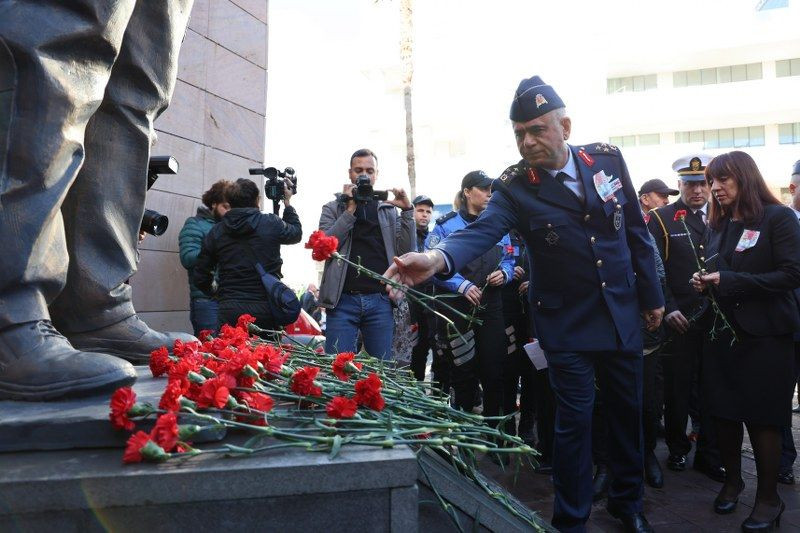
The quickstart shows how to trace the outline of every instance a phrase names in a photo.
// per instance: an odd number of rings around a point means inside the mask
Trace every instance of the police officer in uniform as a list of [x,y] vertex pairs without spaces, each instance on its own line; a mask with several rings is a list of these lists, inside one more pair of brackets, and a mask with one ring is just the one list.
[[[467,316],[473,315],[482,322],[475,325],[443,308],[438,310],[452,320],[460,335],[456,335],[445,321],[439,320],[436,337],[437,351],[450,364],[450,378],[454,391],[454,403],[460,409],[468,411],[475,407],[479,381],[483,391],[483,415],[488,416],[499,416],[503,407],[503,366],[506,353],[498,348],[505,344],[502,308],[501,287],[512,281],[514,273],[514,257],[506,251],[510,243],[508,234],[501,236],[494,246],[456,271],[447,279],[434,278],[438,291],[458,296],[446,300],[449,305]],[[447,236],[463,228],[483,214],[491,194],[492,179],[482,171],[471,171],[463,177],[458,198],[458,209],[439,218],[427,239],[426,248],[434,247]]]
[[663,296],[656,273],[654,254],[625,162],[617,148],[604,143],[575,146],[567,144],[572,124],[556,91],[537,76],[521,81],[513,100],[510,115],[522,161],[507,168],[495,183],[490,205],[479,219],[423,254],[410,253],[396,259],[385,274],[398,282],[415,284],[434,274],[450,275],[493,246],[512,228],[517,228],[526,243],[531,267],[529,293],[536,330],[547,356],[551,383],[557,404],[553,459],[555,494],[553,525],[561,531],[583,531],[591,510],[592,496],[591,422],[596,373],[604,384],[602,392],[608,410],[609,442],[609,466],[614,476],[607,503],[610,513],[621,520],[626,531],[652,531],[642,512],[643,470],[641,419],[642,387],[642,338],[639,320],[641,311],[651,331],[659,326],[663,312]]
[[[702,241],[707,235],[706,212],[710,191],[704,175],[705,167],[711,158],[704,154],[690,154],[675,161],[672,168],[679,176],[679,199],[674,203],[650,211],[648,227],[654,238],[666,270],[665,307],[665,321],[671,340],[662,358],[664,379],[665,423],[665,439],[669,449],[667,467],[675,472],[685,470],[687,453],[691,450],[691,443],[686,433],[693,384],[699,367],[705,334],[711,314],[707,299],[700,296],[687,282],[698,268],[697,260],[704,257]],[[725,472],[713,441],[712,421],[702,419],[693,468],[701,471],[716,481],[724,482]],[[685,212],[685,225],[675,214],[681,211]],[[701,419],[703,409],[700,400]]]

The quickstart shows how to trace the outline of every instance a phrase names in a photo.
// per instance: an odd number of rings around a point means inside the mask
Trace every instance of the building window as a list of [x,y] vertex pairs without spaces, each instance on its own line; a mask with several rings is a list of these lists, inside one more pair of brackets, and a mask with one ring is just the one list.
[[793,144],[800,143],[800,123],[787,123],[778,125],[779,133],[779,144]]
[[760,0],[756,8],[759,11],[788,7],[789,0]]
[[749,127],[743,127],[719,129],[675,132],[675,144],[692,143],[703,143],[704,149],[731,148],[763,146],[765,143],[765,139],[764,126],[753,126]]
[[800,58],[795,58],[793,59],[780,60],[776,62],[776,77],[800,76]]
[[[761,79],[763,76],[761,63],[752,63],[750,64],[734,65],[685,71],[678,71],[673,73],[673,87],[681,87],[716,84]],[[800,69],[800,63],[797,68]]]
[[607,94],[613,94],[623,92],[640,92],[657,88],[657,78],[656,74],[616,78],[611,78],[607,79]]
[[656,145],[660,144],[660,134],[657,133],[653,134],[628,135],[622,136],[613,136],[609,138],[609,142],[614,145],[621,147],[641,146]]

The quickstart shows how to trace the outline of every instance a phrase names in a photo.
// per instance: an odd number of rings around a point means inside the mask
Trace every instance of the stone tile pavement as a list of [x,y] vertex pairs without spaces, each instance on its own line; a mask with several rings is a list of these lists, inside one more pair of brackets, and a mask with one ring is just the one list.
[[[664,471],[665,483],[663,489],[654,489],[645,485],[644,510],[647,518],[657,532],[696,533],[703,532],[737,532],[751,510],[756,488],[756,469],[746,431],[743,449],[742,468],[746,486],[736,512],[730,515],[718,515],[713,512],[712,503],[721,485],[690,468],[683,472],[672,472],[665,467],[668,452],[665,444],[661,439],[655,451]],[[549,522],[552,516],[553,488],[550,476],[537,474],[528,466],[522,468],[514,485],[514,472],[507,468],[505,472],[485,458],[481,464],[481,470],[511,491],[515,496]],[[779,492],[786,505],[779,532],[800,531],[800,484],[792,486],[779,485]],[[609,515],[605,509],[605,500],[593,505],[592,512],[588,525],[588,531],[593,533],[622,531],[619,522]],[[800,415],[794,414],[795,441],[800,446]],[[795,464],[795,476],[800,482],[800,459]],[[687,462],[691,465],[693,453]]]

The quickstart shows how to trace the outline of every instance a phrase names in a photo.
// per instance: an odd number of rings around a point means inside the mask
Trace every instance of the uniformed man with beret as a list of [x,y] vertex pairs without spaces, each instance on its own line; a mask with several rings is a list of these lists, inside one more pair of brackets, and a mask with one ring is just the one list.
[[[691,443],[686,433],[693,382],[697,377],[705,334],[708,329],[706,321],[710,318],[708,300],[692,289],[688,282],[694,272],[698,270],[697,258],[704,258],[703,241],[707,233],[706,218],[710,190],[703,173],[711,157],[705,154],[693,153],[680,158],[673,163],[673,169],[678,175],[680,198],[673,203],[650,211],[648,228],[654,237],[666,271],[665,320],[670,340],[663,353],[665,439],[669,450],[667,467],[675,472],[685,470]],[[713,432],[710,427],[712,420],[702,420],[694,460],[694,468],[701,471],[716,481],[722,482],[725,478],[718,451],[713,444]],[[685,213],[685,225],[676,214]],[[702,419],[702,401],[700,407]]]
[[424,254],[413,253],[397,258],[385,274],[401,283],[416,284],[435,274],[448,276],[496,244],[509,230],[516,227],[526,244],[531,266],[529,292],[535,327],[548,361],[551,384],[557,405],[553,460],[555,495],[553,526],[562,531],[584,531],[592,505],[591,422],[595,391],[595,374],[605,384],[601,393],[608,410],[610,468],[614,479],[609,492],[608,511],[623,522],[626,531],[652,531],[642,512],[643,470],[641,420],[642,384],[642,338],[639,320],[642,312],[650,330],[660,326],[664,302],[656,271],[653,250],[625,163],[617,147],[602,142],[575,146],[566,143],[572,126],[563,102],[554,89],[536,76],[521,81],[512,102],[510,116],[522,161],[507,168],[495,182],[491,201],[482,216],[465,228],[450,235]]

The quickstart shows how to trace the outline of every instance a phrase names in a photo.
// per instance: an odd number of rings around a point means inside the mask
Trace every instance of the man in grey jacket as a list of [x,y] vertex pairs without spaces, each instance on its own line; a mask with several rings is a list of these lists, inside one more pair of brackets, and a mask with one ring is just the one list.
[[[360,149],[350,157],[349,181],[336,199],[323,206],[319,229],[338,238],[340,254],[378,273],[383,273],[395,257],[413,250],[415,226],[413,216],[413,206],[403,189],[391,189],[394,199],[380,202],[374,198],[354,198],[354,192],[359,176],[367,176],[373,185],[378,175],[377,158],[369,149]],[[393,331],[393,316],[391,303],[379,281],[359,273],[342,261],[331,259],[326,262],[319,292],[319,305],[327,310],[326,353],[356,351],[359,331],[362,337],[365,350],[374,357],[390,360]],[[398,216],[397,207],[402,211]]]

